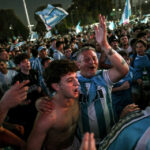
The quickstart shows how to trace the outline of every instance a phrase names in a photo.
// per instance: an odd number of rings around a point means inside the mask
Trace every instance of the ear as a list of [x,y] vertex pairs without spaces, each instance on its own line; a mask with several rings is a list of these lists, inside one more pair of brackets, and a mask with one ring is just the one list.
[[59,89],[59,84],[57,83],[52,83],[51,86],[55,91],[58,91]]

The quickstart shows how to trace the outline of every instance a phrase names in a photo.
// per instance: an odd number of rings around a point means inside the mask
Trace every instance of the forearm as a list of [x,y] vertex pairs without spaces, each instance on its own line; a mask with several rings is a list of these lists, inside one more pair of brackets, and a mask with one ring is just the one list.
[[120,55],[108,45],[106,45],[104,49],[105,52],[109,60],[110,60],[113,67],[113,68],[123,76],[127,74],[129,70],[128,64],[126,62],[121,55]]
[[8,108],[6,103],[4,103],[6,102],[1,100],[0,103],[0,124],[2,124],[8,112],[9,108]]
[[130,85],[128,81],[126,81],[126,82],[121,85],[122,86],[112,88],[112,92],[115,92],[129,89],[130,87]]
[[0,127],[0,145],[1,147],[8,146],[14,146],[22,148],[25,148],[25,142],[20,138],[10,131],[2,127]]

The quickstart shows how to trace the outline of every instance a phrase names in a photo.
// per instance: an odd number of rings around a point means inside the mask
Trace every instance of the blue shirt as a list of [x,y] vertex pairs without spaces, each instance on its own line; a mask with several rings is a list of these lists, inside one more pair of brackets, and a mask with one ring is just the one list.
[[115,89],[115,87],[119,87],[126,82],[128,82],[130,86],[128,89],[120,91],[112,92],[112,100],[114,111],[115,111],[117,116],[119,117],[122,110],[125,106],[132,103],[131,89],[133,78],[133,74],[134,70],[130,65],[129,70],[129,71],[127,75],[113,86]]

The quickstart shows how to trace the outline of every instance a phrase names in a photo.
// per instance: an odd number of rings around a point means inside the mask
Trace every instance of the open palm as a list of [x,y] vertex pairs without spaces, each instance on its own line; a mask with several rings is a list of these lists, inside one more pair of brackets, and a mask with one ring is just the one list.
[[104,45],[107,41],[106,29],[105,18],[104,16],[99,15],[99,26],[96,26],[95,28],[95,32],[96,40],[102,48]]

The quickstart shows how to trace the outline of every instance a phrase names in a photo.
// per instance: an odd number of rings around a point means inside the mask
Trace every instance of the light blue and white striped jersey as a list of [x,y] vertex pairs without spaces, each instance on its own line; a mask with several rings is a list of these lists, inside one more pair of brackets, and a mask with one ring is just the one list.
[[38,73],[39,78],[41,75],[42,77],[43,71],[43,67],[41,63],[41,59],[42,58],[38,57],[31,62],[31,67],[32,69],[37,71]]
[[135,150],[150,150],[150,126],[144,133],[143,135],[138,142],[136,146]]
[[99,143],[106,135],[110,130],[113,125],[114,125],[115,121],[114,113],[112,108],[112,104],[111,93],[113,83],[111,82],[109,78],[108,71],[105,70],[101,71],[99,70],[94,77],[93,77],[89,79],[84,77],[79,73],[81,72],[77,72],[77,77],[80,84],[79,90],[80,90],[79,102],[80,104],[80,112],[79,127],[80,137],[81,135],[82,137],[85,132],[93,132],[95,135],[96,143]]
[[[138,148],[142,146],[141,143],[143,136],[146,132],[146,131],[150,126],[150,107],[148,107],[143,111],[139,110],[130,113],[122,119],[118,120],[120,121],[112,127],[111,131],[100,144],[99,149],[100,150],[134,150],[136,147],[136,150],[139,150]],[[144,142],[148,144],[148,139]],[[140,150],[146,150],[144,148]]]

